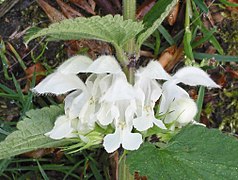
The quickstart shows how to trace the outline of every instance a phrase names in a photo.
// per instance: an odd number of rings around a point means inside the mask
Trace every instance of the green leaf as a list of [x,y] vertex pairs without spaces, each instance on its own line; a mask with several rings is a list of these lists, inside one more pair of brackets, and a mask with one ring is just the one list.
[[141,46],[144,41],[156,30],[163,21],[169,14],[178,1],[179,0],[159,0],[148,13],[143,20],[145,25],[147,28],[144,32],[139,35],[137,39],[137,49],[140,49]]
[[208,32],[203,34],[203,37],[200,39],[196,41],[193,41],[191,44],[191,45],[193,49],[201,45],[207,41],[212,37],[215,32],[216,32],[218,31],[214,28],[215,29],[212,29]]
[[175,42],[173,38],[169,33],[164,27],[165,26],[160,25],[158,28],[159,31],[163,36],[166,40],[171,46],[175,44]]
[[111,43],[115,45],[122,46],[129,40],[135,37],[139,32],[143,30],[143,26],[141,22],[135,22],[131,20],[123,20],[123,17],[119,15],[114,16],[110,15],[101,17],[99,16],[94,16],[89,18],[81,17],[73,19],[67,19],[57,23],[52,24],[47,28],[41,30],[37,32],[28,39],[26,43],[27,43],[33,39],[42,36],[47,36],[51,39],[66,40],[91,39],[102,40]]
[[194,1],[199,8],[205,13],[209,13],[207,12],[209,11],[207,6],[206,5],[203,0],[194,0]]
[[191,2],[192,1],[188,0],[186,2],[185,20],[185,31],[183,41],[184,46],[184,50],[186,58],[190,60],[190,61],[194,60],[194,59],[192,51],[191,42],[192,38],[192,34],[190,28],[190,17],[192,17]]
[[194,54],[194,58],[199,60],[208,59],[215,59],[216,61],[223,62],[238,62],[238,56],[233,56],[223,55],[215,54],[199,53],[192,53]]
[[8,135],[4,141],[0,142],[0,159],[4,159],[40,148],[59,147],[70,142],[66,140],[53,140],[48,137],[44,136],[45,133],[50,131],[53,128],[54,122],[59,115],[63,114],[63,108],[59,106],[51,106],[40,109],[27,111],[25,118],[16,125],[18,130]]
[[[193,17],[194,22],[193,20],[194,25],[199,26],[199,27],[201,30],[203,34],[207,34],[211,31],[207,29],[200,18],[200,16],[196,6],[193,0],[192,2],[193,7],[193,11],[194,19]],[[220,54],[224,54],[224,52],[221,46],[214,35],[211,35],[210,39],[209,40],[216,49]]]
[[205,87],[204,86],[200,86],[198,96],[196,103],[198,108],[198,111],[194,119],[198,122],[200,121],[200,118],[202,110],[203,103],[205,94]]
[[228,6],[234,7],[238,7],[238,4],[237,3],[233,3],[226,0],[219,0],[220,2]]
[[129,167],[131,173],[138,171],[141,176],[146,175],[150,179],[173,179],[180,180],[189,179],[193,180],[202,179],[210,180],[229,179],[237,179],[238,175],[238,143],[237,139],[222,134],[219,130],[215,129],[210,130],[201,126],[187,126],[181,130],[178,134],[171,139],[167,147],[160,149],[151,144],[146,144],[136,151],[132,152],[127,156],[127,164]]

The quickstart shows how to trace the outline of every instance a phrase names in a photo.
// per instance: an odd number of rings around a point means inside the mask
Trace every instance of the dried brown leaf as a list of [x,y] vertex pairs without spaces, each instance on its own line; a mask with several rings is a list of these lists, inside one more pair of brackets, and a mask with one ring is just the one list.
[[165,67],[165,70],[169,72],[170,71],[171,71],[176,64],[181,60],[182,60],[183,54],[183,47],[181,46],[177,48],[176,49],[174,53],[174,54],[171,59]]
[[160,64],[164,67],[166,67],[169,63],[169,62],[173,60],[173,55],[174,57],[175,52],[177,49],[178,48],[174,45],[164,50],[160,56],[158,60],[159,60]]
[[147,0],[143,2],[142,5],[140,5],[136,12],[136,18],[140,20],[140,19],[144,19],[142,18],[146,15],[145,14],[149,12],[156,2],[156,0]]
[[26,76],[28,80],[32,81],[32,76],[33,78],[34,73],[36,73],[36,83],[39,83],[45,76],[46,71],[44,67],[43,67],[41,63],[37,63],[27,68],[25,71]]
[[69,0],[69,1],[82,9],[91,14],[94,15],[96,14],[90,5],[86,0]]
[[179,2],[178,2],[171,11],[167,17],[167,20],[170,26],[173,26],[174,25],[176,21],[178,16],[179,10],[180,7]]
[[67,52],[68,56],[70,56],[80,53],[78,52],[82,53],[82,52],[87,54],[87,55],[93,59],[95,59],[100,55],[107,54],[105,55],[110,55],[112,54],[112,50],[111,46],[107,43],[101,41],[93,40],[81,40],[79,41],[69,41],[64,44],[66,44]]
[[91,7],[94,12],[95,10],[96,4],[94,0],[88,0],[88,2]]
[[52,22],[56,22],[66,19],[66,18],[63,14],[53,7],[43,0],[37,0],[37,1],[39,5],[45,12],[51,21]]
[[56,1],[59,5],[65,17],[66,16],[68,18],[72,18],[79,17],[83,16],[83,15],[74,9],[73,8],[62,1],[60,0],[56,0]]
[[95,0],[95,1],[100,8],[102,9],[105,14],[110,14],[114,15],[117,14],[117,13],[111,2],[108,0]]
[[53,153],[55,149],[53,148],[43,148],[36,150],[32,151],[22,154],[22,156],[26,157],[33,158],[37,159],[42,157],[46,155],[52,154]]

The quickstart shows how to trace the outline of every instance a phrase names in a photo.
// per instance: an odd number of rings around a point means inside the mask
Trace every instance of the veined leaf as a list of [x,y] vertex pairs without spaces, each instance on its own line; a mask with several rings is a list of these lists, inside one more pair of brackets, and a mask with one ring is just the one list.
[[52,106],[46,107],[41,109],[28,111],[25,118],[17,124],[17,131],[15,131],[6,137],[5,141],[0,142],[0,159],[4,159],[40,148],[43,148],[58,147],[66,144],[70,142],[66,140],[58,140],[58,141],[51,139],[48,137],[44,136],[45,133],[50,131],[53,128],[54,122],[59,115],[63,114],[63,108],[59,106]]
[[238,140],[223,134],[218,130],[210,130],[201,126],[187,126],[171,139],[167,147],[160,149],[151,144],[146,144],[136,151],[132,152],[127,156],[127,164],[131,173],[137,171],[141,176],[146,175],[150,179],[171,179],[175,178],[176,180],[193,179],[204,179],[208,180],[221,179],[237,179],[238,175]]
[[146,27],[148,27],[145,31],[138,36],[137,41],[137,47],[139,50],[141,46],[144,41],[156,30],[163,21],[169,14],[178,1],[179,0],[159,0],[148,13],[149,14],[145,16],[144,20],[143,20]]
[[81,17],[73,19],[68,19],[51,25],[47,28],[41,30],[37,32],[28,39],[26,43],[27,43],[33,39],[42,36],[47,36],[51,39],[66,40],[91,39],[102,40],[111,43],[115,45],[122,46],[129,40],[133,38],[140,32],[143,30],[143,23],[135,22],[131,20],[123,20],[123,17],[119,15],[114,16],[108,15],[103,17],[95,16],[89,18]]

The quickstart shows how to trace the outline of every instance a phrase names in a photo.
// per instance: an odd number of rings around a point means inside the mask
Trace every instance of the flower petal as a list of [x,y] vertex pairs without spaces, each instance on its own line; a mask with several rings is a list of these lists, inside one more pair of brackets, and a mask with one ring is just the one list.
[[114,105],[113,105],[110,103],[103,103],[101,106],[101,107],[97,113],[97,115],[96,116],[100,124],[104,126],[109,124],[112,123],[113,119],[118,118],[119,116],[119,112],[118,108]]
[[137,71],[136,76],[141,76],[145,78],[154,79],[168,80],[172,78],[171,77],[164,69],[158,61],[150,61],[146,67],[141,68]]
[[133,121],[133,124],[135,128],[139,131],[144,131],[152,127],[153,127],[153,123],[151,118],[147,118],[146,116],[142,116],[137,118],[136,117]]
[[48,76],[42,81],[34,88],[33,87],[32,91],[39,94],[43,94],[48,93],[58,95],[63,94],[69,91],[71,91],[77,89],[84,89],[86,88],[84,84],[81,80],[80,78],[73,74],[63,74],[59,72],[55,72]]
[[215,83],[209,76],[208,74],[199,68],[195,67],[185,67],[176,72],[175,75],[172,77],[178,81],[177,83],[181,82],[188,85],[192,86],[201,85],[209,87],[219,88],[220,86]]
[[195,102],[190,98],[180,98],[182,99],[178,99],[172,102],[170,108],[169,107],[169,112],[166,116],[164,120],[165,123],[170,123],[174,121],[175,121],[182,125],[183,126],[187,124],[192,121],[197,112],[197,106]]
[[121,100],[129,100],[134,98],[135,94],[134,88],[128,83],[126,77],[125,78],[123,73],[123,76],[119,77],[116,77],[112,85],[105,94],[100,100],[102,103],[102,101],[113,102]]
[[69,137],[73,137],[72,133],[74,129],[71,126],[71,120],[69,120],[67,116],[63,115],[63,116],[58,117],[55,122],[55,124],[53,128],[50,132],[49,132],[44,135],[48,136],[53,139],[58,139],[56,140]]
[[87,70],[87,72],[89,72],[97,74],[107,73],[114,74],[121,73],[122,71],[120,66],[117,61],[113,56],[108,56],[104,55],[102,56],[101,56],[92,63]]
[[170,105],[174,100],[182,97],[186,97],[189,98],[189,94],[182,88],[176,85],[174,81],[168,81],[164,83],[162,87],[162,95],[161,99],[159,112],[162,114],[165,114],[167,112]]
[[142,135],[138,133],[132,133],[128,130],[130,129],[125,128],[124,130],[123,128],[122,143],[122,147],[127,150],[135,150],[139,149],[139,148],[143,141],[142,139]]
[[86,102],[87,102],[89,97],[87,92],[76,91],[72,93],[71,93],[68,95],[66,97],[64,101],[65,101],[65,112],[69,117],[71,119],[78,117],[82,108]]
[[163,122],[161,120],[154,118],[153,123],[158,127],[162,129],[167,129]]
[[88,67],[94,62],[90,59],[90,58],[86,56],[78,55],[79,56],[75,56],[70,58],[61,65],[58,67],[57,71],[58,71],[64,74],[77,74],[81,72],[87,72]]
[[109,134],[104,137],[103,145],[105,149],[108,153],[112,153],[113,152],[119,148],[121,143],[121,138],[120,131],[119,129],[117,130],[112,134]]

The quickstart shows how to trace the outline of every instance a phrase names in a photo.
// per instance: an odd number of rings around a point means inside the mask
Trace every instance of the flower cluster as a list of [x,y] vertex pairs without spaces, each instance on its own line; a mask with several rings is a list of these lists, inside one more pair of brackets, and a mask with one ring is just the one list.
[[[84,135],[94,130],[96,124],[105,129],[110,124],[114,129],[114,133],[105,135],[103,145],[107,152],[111,153],[121,146],[125,149],[130,150],[137,150],[143,141],[141,132],[147,130],[155,125],[162,129],[170,128],[172,130],[177,127],[181,127],[189,123],[194,121],[193,119],[197,112],[197,107],[194,101],[189,97],[188,93],[176,84],[182,83],[193,86],[200,85],[211,87],[219,87],[216,83],[211,80],[207,73],[196,67],[184,67],[172,76],[166,73],[158,61],[152,61],[145,67],[138,69],[135,74],[135,85],[129,84],[125,75],[117,61],[113,56],[102,56],[94,61],[85,56],[75,56],[66,61],[53,73],[47,77],[32,90],[39,94],[46,94],[48,93],[58,95],[68,93],[65,99],[65,114],[57,118],[53,129],[49,132],[45,134],[53,139],[58,139],[75,137],[79,137],[83,140]],[[160,119],[155,118],[154,108],[157,101],[159,101],[159,112],[162,118]],[[84,83],[78,76],[78,73],[91,73]]]

